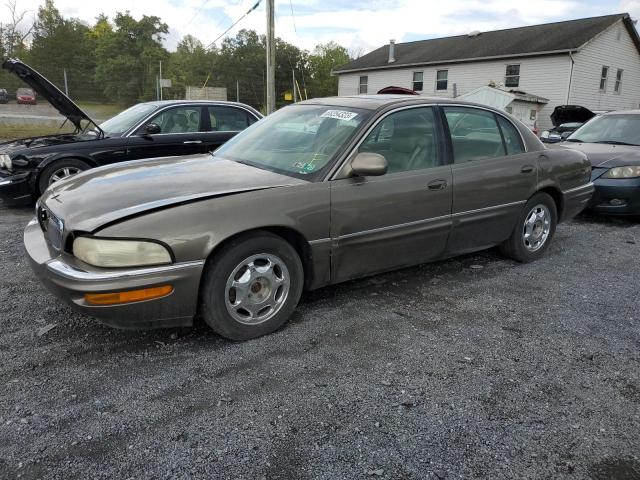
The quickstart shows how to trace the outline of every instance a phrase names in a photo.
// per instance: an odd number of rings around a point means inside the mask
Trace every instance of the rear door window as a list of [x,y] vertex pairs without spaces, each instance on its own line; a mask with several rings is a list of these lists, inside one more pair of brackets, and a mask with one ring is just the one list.
[[245,110],[240,108],[228,106],[209,106],[208,108],[211,130],[212,131],[239,131],[243,130],[256,121],[255,117]]
[[483,110],[467,107],[444,107],[445,116],[449,127],[453,148],[454,163],[462,163],[506,155],[501,133],[493,113]]
[[514,125],[510,121],[499,115],[497,115],[498,121],[504,139],[507,155],[513,155],[526,152],[525,151],[521,136]]

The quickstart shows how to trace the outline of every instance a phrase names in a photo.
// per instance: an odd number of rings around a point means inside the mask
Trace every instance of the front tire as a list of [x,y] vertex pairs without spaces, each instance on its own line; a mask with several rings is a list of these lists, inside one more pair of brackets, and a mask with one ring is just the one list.
[[91,167],[87,163],[81,160],[73,158],[69,158],[56,161],[45,167],[40,176],[38,183],[39,193],[42,194],[51,185],[61,180],[65,179],[89,169]]
[[501,252],[506,256],[522,263],[528,263],[536,260],[543,256],[555,232],[557,221],[557,208],[555,202],[551,196],[543,192],[538,192],[528,200],[519,217],[511,235],[500,247]]
[[242,236],[228,243],[208,261],[205,270],[201,293],[201,309],[204,320],[215,332],[226,338],[237,341],[247,340],[271,333],[280,328],[288,319],[295,309],[302,293],[304,278],[302,263],[295,249],[288,243],[279,237],[267,232],[258,232],[251,235]]

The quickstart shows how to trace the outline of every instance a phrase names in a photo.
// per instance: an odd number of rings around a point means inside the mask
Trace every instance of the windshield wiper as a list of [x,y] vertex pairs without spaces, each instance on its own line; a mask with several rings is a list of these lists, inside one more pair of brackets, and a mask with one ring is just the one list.
[[573,142],[580,143],[584,143],[583,140],[575,138],[569,138],[565,140],[568,142]]
[[626,142],[611,140],[606,140],[602,141],[598,141],[593,143],[605,144],[618,145],[635,146],[639,146],[640,145]]

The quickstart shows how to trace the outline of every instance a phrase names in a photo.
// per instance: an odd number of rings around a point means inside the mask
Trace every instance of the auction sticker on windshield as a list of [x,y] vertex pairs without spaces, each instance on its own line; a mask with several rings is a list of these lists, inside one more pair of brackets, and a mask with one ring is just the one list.
[[348,111],[340,110],[328,110],[319,117],[326,118],[330,118],[342,120],[350,120],[354,118],[358,115],[357,113]]

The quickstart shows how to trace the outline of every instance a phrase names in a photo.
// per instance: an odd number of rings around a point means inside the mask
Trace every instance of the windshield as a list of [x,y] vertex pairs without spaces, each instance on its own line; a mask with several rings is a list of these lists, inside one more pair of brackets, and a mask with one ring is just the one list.
[[615,114],[596,117],[574,132],[567,141],[590,143],[614,143],[640,145],[640,115],[634,114]]
[[125,132],[135,125],[157,108],[155,105],[145,104],[138,104],[127,109],[108,120],[100,124],[100,128],[109,136],[119,135]]
[[31,96],[33,95],[33,91],[31,89],[27,88],[18,88],[16,92],[17,95],[27,95]]
[[215,155],[272,171],[309,180],[317,175],[329,165],[337,153],[352,137],[356,130],[370,115],[369,111],[349,107],[310,105],[297,105],[284,108],[266,117],[242,132],[217,150]]

